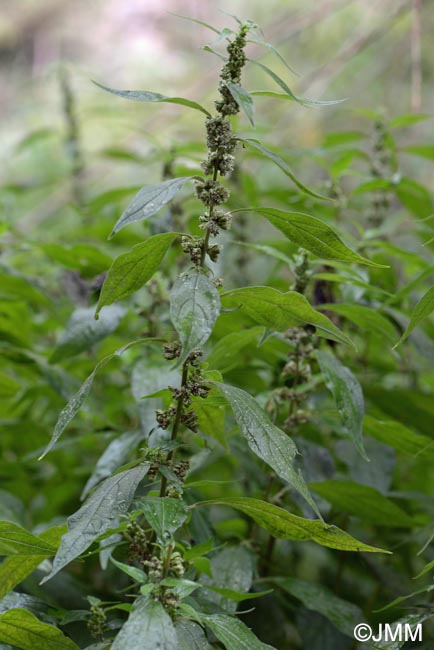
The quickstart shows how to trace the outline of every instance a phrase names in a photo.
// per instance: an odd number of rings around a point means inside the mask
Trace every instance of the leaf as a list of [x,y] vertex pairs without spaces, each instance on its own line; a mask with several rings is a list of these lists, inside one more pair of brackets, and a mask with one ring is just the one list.
[[34,535],[15,523],[8,521],[0,521],[0,555],[35,555],[49,557],[56,549],[38,536]]
[[237,140],[257,150],[275,163],[294,183],[299,189],[310,196],[324,200],[330,200],[330,198],[317,193],[309,188],[296,178],[292,171],[286,162],[276,154],[264,146],[257,140],[249,138],[249,139],[237,137]]
[[[235,614],[237,607],[237,602],[232,601],[231,596],[235,594],[242,596],[240,602],[252,586],[253,576],[253,568],[252,555],[246,548],[239,546],[231,546],[221,550],[211,558],[211,563],[212,579],[205,575],[201,576],[201,582],[205,587],[209,588],[213,587],[214,593],[209,594],[208,600],[215,603],[230,614]],[[256,594],[250,594],[251,597]]]
[[208,339],[212,332],[216,320],[220,312],[220,298],[216,288],[207,277],[201,272],[194,271],[183,274],[174,284],[170,294],[170,314],[172,322],[180,338],[182,345],[182,352],[179,362],[182,363],[193,350],[202,346]]
[[351,262],[377,267],[385,267],[363,257],[346,246],[335,231],[321,220],[306,214],[295,212],[284,211],[272,208],[244,208],[233,211],[233,213],[244,212],[255,212],[263,216],[290,240],[321,258]]
[[94,487],[102,480],[110,476],[120,467],[125,463],[134,449],[144,437],[143,432],[127,432],[112,440],[104,452],[98,460],[96,465],[83,490],[80,498],[83,500]]
[[378,308],[373,308],[362,305],[348,304],[325,303],[320,306],[321,310],[333,311],[356,324],[359,328],[368,333],[372,333],[381,338],[390,341],[395,340],[396,334],[396,330],[390,321],[379,312]]
[[83,405],[91,390],[96,373],[114,358],[121,355],[130,348],[136,345],[149,342],[156,342],[161,340],[154,338],[149,338],[145,339],[139,339],[131,342],[120,348],[111,354],[103,358],[96,366],[92,372],[87,378],[60,413],[51,439],[45,450],[38,460],[42,460],[53,448],[65,429],[76,415]]
[[182,600],[189,596],[201,586],[200,584],[192,580],[169,577],[163,579],[160,584],[164,586],[170,587],[178,596]]
[[161,603],[148,598],[139,598],[135,603],[132,611],[128,619],[112,643],[111,650],[157,650],[175,650],[177,647],[177,640],[175,628],[170,617],[166,612]]
[[421,121],[432,119],[432,115],[426,114],[416,114],[413,113],[409,114],[405,114],[398,116],[390,121],[388,125],[389,128],[401,128],[405,127],[410,126]]
[[434,160],[434,145],[423,145],[421,146],[410,146],[404,147],[400,150],[407,153],[425,158],[425,159]]
[[156,532],[158,540],[162,543],[166,543],[169,538],[183,525],[187,518],[188,512],[183,500],[166,497],[146,497],[140,501],[139,508],[143,513],[152,529]]
[[121,90],[107,87],[95,81],[92,82],[103,90],[130,100],[144,103],[163,102],[178,104],[195,109],[203,113],[209,117],[211,117],[211,115],[206,109],[196,102],[184,98],[176,97],[169,97],[156,93],[148,91],[139,91]]
[[224,430],[225,408],[222,406],[210,404],[209,401],[209,394],[207,400],[193,396],[191,401],[192,405],[192,408],[196,414],[198,427],[200,432],[217,440],[221,445],[227,449],[228,447]]
[[376,612],[382,612],[387,610],[417,595],[428,593],[434,591],[434,584],[430,584],[432,585],[427,586],[409,594],[402,596],[396,598],[385,606],[381,608],[373,611]]
[[109,238],[111,238],[124,227],[130,224],[143,221],[155,214],[177,194],[181,190],[185,183],[193,178],[191,175],[186,177],[172,178],[157,184],[143,187],[136,195],[115,225]]
[[125,308],[116,305],[105,308],[101,314],[99,320],[95,321],[93,307],[77,309],[72,315],[65,331],[59,340],[50,358],[50,363],[56,363],[90,349],[93,345],[100,341],[116,330],[122,318],[125,314]]
[[425,455],[434,455],[434,441],[428,437],[414,432],[410,430],[400,422],[391,420],[385,421],[376,419],[369,416],[365,416],[363,423],[364,434],[369,436],[384,444],[394,448],[398,451],[414,456]]
[[235,419],[253,452],[273,469],[279,477],[286,481],[302,495],[316,513],[320,516],[317,506],[309,492],[300,470],[295,468],[294,459],[298,452],[295,444],[290,437],[272,423],[268,416],[250,394],[239,388],[216,382],[216,385],[231,405]]
[[258,525],[265,529],[274,537],[281,539],[291,539],[301,541],[313,541],[320,545],[339,550],[348,551],[358,551],[389,553],[390,552],[364,544],[355,539],[345,532],[333,525],[329,525],[320,520],[305,519],[295,515],[280,507],[261,500],[245,497],[226,497],[197,503],[191,508],[214,505],[224,505],[240,511],[252,518]]
[[409,324],[401,337],[394,347],[394,349],[403,342],[416,327],[426,318],[431,314],[434,309],[434,286],[432,286],[417,303],[411,315]]
[[158,269],[168,249],[178,235],[174,233],[163,233],[152,236],[144,242],[136,245],[128,252],[116,258],[110,268],[103,284],[95,315],[97,318],[101,308],[134,293],[147,283]]
[[249,38],[247,42],[251,42],[268,49],[274,54],[287,69],[294,74],[298,75],[290,65],[289,65],[284,58],[273,45],[265,41],[260,38]]
[[351,437],[359,453],[365,460],[369,461],[364,449],[363,440],[364,396],[360,384],[354,375],[347,367],[343,366],[337,358],[332,354],[328,352],[318,350],[316,353],[317,359],[327,387],[331,391],[338,410],[341,416],[344,426]]
[[[323,106],[339,104],[347,100],[345,99],[323,101],[319,100],[313,100],[297,97],[280,77],[272,70],[258,61],[249,59],[250,62],[255,64],[265,71],[286,94],[285,98],[293,100],[302,105],[309,106]],[[258,92],[264,92],[263,90]]]
[[196,623],[194,621],[181,619],[175,622],[175,627],[177,639],[177,650],[212,650],[211,646],[208,642],[202,628]]
[[68,531],[62,538],[61,544],[54,559],[51,573],[42,580],[41,585],[53,577],[64,567],[80,555],[99,537],[115,526],[120,516],[126,514],[139,484],[145,476],[149,469],[150,464],[142,464],[132,469],[128,469],[105,480],[85,502],[79,510],[68,518]]
[[397,196],[403,205],[413,214],[422,219],[430,215],[434,212],[434,203],[430,192],[422,185],[411,179],[406,178],[402,178],[398,184],[394,185],[394,189]]
[[243,330],[231,332],[216,342],[211,352],[207,358],[207,361],[210,367],[222,370],[227,370],[237,364],[238,355],[244,347],[257,342],[263,333],[263,327],[259,326]]
[[379,526],[396,527],[413,527],[416,521],[392,501],[386,498],[383,494],[373,487],[350,481],[329,480],[315,483],[309,483],[310,488],[339,510],[348,514]]
[[53,555],[60,543],[61,537],[66,532],[66,526],[55,526],[45,531],[37,536],[53,549],[40,555],[13,555],[6,558],[0,565],[0,599],[1,599],[35,570],[44,559]]
[[228,650],[275,650],[270,646],[262,643],[242,621],[231,616],[222,614],[215,614],[211,615],[202,615],[200,619],[210,628],[217,638],[224,646]]
[[330,106],[338,104],[348,100],[346,98],[338,100],[312,100],[300,98],[292,94],[282,93],[266,90],[254,90],[249,93],[254,96],[258,96],[271,97],[275,99],[281,99],[289,101],[294,101],[305,106]]
[[240,109],[244,111],[252,126],[254,126],[254,105],[253,100],[249,92],[240,85],[226,81],[224,82],[233,98],[238,105]]
[[357,624],[365,622],[365,618],[362,611],[357,605],[339,598],[326,588],[321,585],[314,584],[293,578],[280,578],[278,577],[267,580],[276,585],[302,602],[305,607],[321,614],[334,624],[336,628],[353,639],[354,629]]
[[417,579],[428,573],[432,570],[434,569],[434,560],[431,560],[433,561],[427,563],[421,571],[415,576],[414,575],[414,579]]
[[317,334],[326,338],[351,345],[351,341],[325,316],[314,309],[303,295],[294,291],[283,293],[271,287],[246,287],[241,289],[236,289],[222,294],[222,303],[225,308],[239,308],[246,313],[256,322],[273,331],[284,331],[291,327],[299,326],[307,324],[313,325],[317,330]]
[[70,639],[65,636],[61,630],[56,627],[42,622],[31,613],[25,609],[18,608],[9,610],[0,615],[0,642],[9,643],[15,647],[24,650],[79,650],[78,646]]
[[124,573],[130,577],[135,581],[140,584],[146,583],[148,579],[146,574],[140,569],[131,565],[127,565],[117,560],[111,555],[110,561],[119,569]]

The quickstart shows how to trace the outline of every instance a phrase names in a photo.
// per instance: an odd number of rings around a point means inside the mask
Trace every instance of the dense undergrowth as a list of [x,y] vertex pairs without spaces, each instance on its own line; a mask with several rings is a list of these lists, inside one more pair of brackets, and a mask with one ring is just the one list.
[[[341,106],[343,129],[326,134],[321,148],[292,152],[290,129],[277,133],[260,119],[263,103],[285,102],[289,111],[322,103],[296,97],[281,76],[248,54],[252,44],[270,48],[287,79],[291,74],[254,24],[245,22],[219,32],[205,55],[223,58],[214,107],[146,91],[97,90],[122,115],[125,99],[142,102],[143,113],[164,112],[170,103],[204,124],[202,141],[190,139],[152,146],[146,156],[116,146],[101,153],[113,164],[161,171],[156,183],[99,190],[87,180],[93,163],[84,156],[74,94],[66,71],[59,78],[64,100],[65,134],[47,128],[27,135],[16,150],[18,175],[0,189],[3,208],[0,298],[2,427],[0,520],[0,648],[170,650],[272,648],[355,649],[353,630],[358,623],[424,622],[424,647],[430,648],[433,508],[434,327],[428,318],[434,305],[432,282],[432,194],[416,177],[406,175],[408,157],[432,158],[432,147],[415,142],[411,130],[429,115],[388,115],[361,110],[364,129],[352,130],[350,111]],[[278,90],[245,90],[242,71],[254,64]],[[46,214],[31,207],[46,196]],[[401,648],[372,641],[364,648]],[[261,126],[255,131],[255,104]],[[35,182],[25,182],[30,169]]]

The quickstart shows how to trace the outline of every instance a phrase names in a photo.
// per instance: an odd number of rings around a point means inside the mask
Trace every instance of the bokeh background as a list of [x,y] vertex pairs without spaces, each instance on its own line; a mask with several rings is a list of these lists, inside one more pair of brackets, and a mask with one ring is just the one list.
[[[356,128],[361,117],[356,108],[382,109],[391,116],[408,111],[430,111],[433,97],[432,85],[434,61],[434,4],[432,0],[245,0],[230,1],[188,0],[3,0],[0,4],[0,83],[2,88],[0,139],[3,161],[0,171],[1,182],[35,184],[42,173],[47,181],[44,159],[51,164],[51,178],[62,170],[61,139],[54,138],[35,169],[33,153],[27,167],[22,140],[30,135],[45,141],[65,128],[59,74],[61,68],[68,70],[86,165],[88,189],[92,196],[92,180],[110,187],[115,180],[137,182],[140,172],[132,166],[107,164],[106,150],[111,147],[128,147],[138,154],[145,154],[153,138],[164,144],[197,128],[197,117],[174,106],[152,107],[117,101],[92,85],[91,78],[118,88],[140,88],[207,101],[213,98],[220,60],[199,48],[213,43],[215,34],[206,28],[173,15],[178,14],[202,20],[220,28],[235,24],[225,11],[258,22],[267,40],[274,44],[300,76],[291,75],[268,51],[250,45],[250,56],[272,65],[296,93],[316,99],[349,98],[345,103],[332,107],[316,109],[258,99],[258,125],[272,117],[276,142],[282,142],[282,133],[292,147],[316,147],[322,140],[325,130]],[[258,69],[251,65],[244,80],[248,89],[279,89]],[[430,137],[430,122],[419,125],[420,135]],[[55,210],[56,202],[52,196],[50,206],[44,202],[41,210]]]

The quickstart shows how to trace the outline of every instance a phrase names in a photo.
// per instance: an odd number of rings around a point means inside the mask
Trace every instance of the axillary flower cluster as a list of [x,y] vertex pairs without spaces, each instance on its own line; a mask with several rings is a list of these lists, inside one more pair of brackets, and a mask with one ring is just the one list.
[[200,227],[205,233],[203,237],[196,237],[184,236],[182,242],[183,250],[188,253],[193,264],[204,267],[207,256],[214,263],[218,258],[222,246],[215,244],[210,244],[210,238],[218,235],[221,230],[227,230],[230,226],[231,216],[220,207],[229,199],[230,192],[223,184],[219,182],[218,177],[228,177],[234,169],[235,158],[234,154],[237,143],[229,117],[238,113],[240,109],[232,95],[228,85],[240,83],[242,70],[247,60],[244,51],[246,43],[246,37],[249,29],[248,25],[242,25],[237,35],[229,44],[227,48],[228,58],[220,73],[219,91],[222,98],[215,102],[217,115],[206,118],[206,138],[208,151],[206,160],[201,165],[205,175],[203,179],[196,182],[196,195],[206,208],[205,214],[199,217]]

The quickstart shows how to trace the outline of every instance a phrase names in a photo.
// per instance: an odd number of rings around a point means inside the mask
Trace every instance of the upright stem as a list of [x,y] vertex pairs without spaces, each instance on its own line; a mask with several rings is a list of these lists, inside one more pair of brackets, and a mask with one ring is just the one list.
[[[205,267],[206,256],[208,248],[211,233],[209,229],[207,229],[204,238],[202,246],[201,256],[200,263],[200,267],[203,268]],[[208,217],[210,221],[212,218],[215,205],[213,203],[209,206]],[[218,176],[218,168],[215,164],[213,172],[213,181],[216,181]]]
[[[176,412],[170,439],[171,441],[175,441],[177,438],[179,428],[181,421],[183,411],[184,401],[184,396],[181,392],[177,404]],[[188,377],[188,372],[189,362],[190,361],[186,360],[183,365],[181,384],[181,389],[185,387]],[[165,497],[167,488],[167,479],[164,475],[161,482],[160,493],[160,497]],[[167,460],[172,460],[175,453],[175,449],[171,449],[167,457]]]

